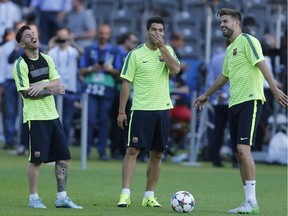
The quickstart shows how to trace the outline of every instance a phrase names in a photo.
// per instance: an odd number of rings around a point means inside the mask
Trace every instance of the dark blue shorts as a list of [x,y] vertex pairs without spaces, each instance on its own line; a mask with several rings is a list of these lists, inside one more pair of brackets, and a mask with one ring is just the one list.
[[71,159],[67,139],[64,132],[63,127],[59,119],[54,120],[34,120],[28,122],[29,132],[29,161],[32,162],[44,162],[44,163],[57,161],[62,160],[67,160]]
[[249,101],[239,104],[235,105],[229,108],[229,120],[231,140],[233,149],[237,152],[237,147],[236,149],[237,144],[241,144],[253,146],[255,144],[255,140],[257,128],[259,124],[262,112],[262,102],[259,100],[251,100],[253,101]]
[[145,111],[135,110],[131,112],[131,116],[129,125],[128,134],[128,142],[127,147],[134,147],[147,150],[153,150],[162,151],[162,152],[166,149],[168,144],[169,128],[170,117],[169,116],[169,110],[151,111]]

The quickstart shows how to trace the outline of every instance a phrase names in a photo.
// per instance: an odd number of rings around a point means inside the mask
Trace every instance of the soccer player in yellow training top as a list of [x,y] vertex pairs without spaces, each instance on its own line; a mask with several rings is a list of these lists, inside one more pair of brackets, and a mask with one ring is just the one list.
[[238,162],[245,195],[245,202],[239,207],[228,211],[229,213],[242,214],[259,213],[259,208],[255,193],[256,179],[255,164],[251,154],[251,148],[255,141],[255,137],[262,110],[262,106],[265,101],[264,90],[264,77],[268,83],[275,98],[283,107],[287,107],[288,98],[276,85],[271,72],[268,68],[262,53],[262,49],[258,40],[254,37],[241,31],[241,14],[235,10],[227,8],[222,8],[218,13],[221,19],[220,26],[224,36],[229,39],[230,43],[227,49],[222,72],[218,77],[211,87],[207,89],[204,94],[195,99],[194,106],[201,110],[207,102],[210,95],[229,81],[230,82],[229,115],[229,120],[232,146]]
[[24,49],[24,53],[15,63],[13,71],[13,76],[15,80],[17,91],[21,93],[24,105],[23,110],[23,119],[24,123],[28,123],[29,131],[29,156],[28,179],[30,196],[28,205],[32,208],[47,208],[42,202],[37,192],[38,188],[39,171],[41,163],[55,162],[55,173],[57,184],[57,197],[55,201],[55,207],[60,208],[71,208],[82,209],[82,207],[77,205],[67,196],[66,187],[68,168],[68,164],[70,157],[70,152],[68,148],[68,142],[57,112],[53,95],[61,94],[65,94],[65,88],[60,85],[60,77],[57,71],[54,63],[51,57],[39,52],[39,43],[38,36],[33,32],[29,26],[25,25],[16,33],[16,39],[20,46]]
[[125,110],[126,104],[129,97],[131,83],[133,84],[134,90],[128,134],[128,140],[126,153],[123,161],[122,172],[122,191],[118,205],[120,207],[128,207],[130,203],[130,188],[136,164],[137,157],[141,149],[150,150],[150,155],[147,170],[147,181],[145,195],[142,202],[142,206],[153,207],[162,207],[153,195],[160,175],[160,169],[163,152],[167,146],[169,127],[169,110],[173,107],[169,93],[169,74],[177,74],[180,70],[180,66],[179,61],[171,47],[164,45],[164,23],[161,17],[152,17],[147,22],[146,31],[147,41],[128,53],[120,76],[123,78],[122,88],[120,94],[119,113],[117,118],[118,126],[122,128],[128,125]]

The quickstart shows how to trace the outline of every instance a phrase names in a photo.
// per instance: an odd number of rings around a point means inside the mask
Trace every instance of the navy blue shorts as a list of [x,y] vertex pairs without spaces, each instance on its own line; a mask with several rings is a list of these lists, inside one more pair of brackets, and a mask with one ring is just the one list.
[[262,108],[263,104],[260,100],[251,100],[253,101],[249,101],[239,104],[235,105],[229,108],[229,122],[231,138],[231,142],[232,144],[233,150],[237,152],[237,147],[236,149],[237,144],[241,144],[253,146],[255,144],[255,140],[257,128],[259,124],[262,112]]
[[129,124],[128,135],[128,142],[127,147],[134,147],[147,150],[155,150],[163,152],[167,147],[168,144],[169,128],[170,119],[169,114],[169,110],[151,111],[145,111],[135,110],[131,112],[131,116]]
[[44,162],[44,163],[57,161],[62,160],[68,160],[71,158],[67,140],[62,125],[59,119],[51,120],[34,120],[28,122],[29,132],[29,161],[32,162]]

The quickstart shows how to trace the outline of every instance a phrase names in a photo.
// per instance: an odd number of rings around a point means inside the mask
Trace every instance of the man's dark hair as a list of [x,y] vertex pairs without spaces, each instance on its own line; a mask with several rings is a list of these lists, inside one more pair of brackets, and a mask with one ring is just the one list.
[[172,32],[170,36],[169,35],[169,40],[176,41],[184,39],[181,33],[177,32]]
[[28,29],[31,30],[31,28],[27,25],[23,25],[25,26],[22,26],[19,30],[16,35],[16,40],[19,44],[20,43],[22,36],[23,32]]
[[127,32],[122,34],[117,38],[117,44],[124,44],[126,40],[130,39],[130,36],[135,34],[131,32]]
[[152,17],[150,18],[149,18],[147,22],[146,29],[149,30],[152,24],[152,23],[156,23],[161,24],[163,25],[163,29],[164,27],[164,22],[162,18],[160,17]]
[[221,16],[220,17],[224,15],[228,15],[235,19],[237,19],[241,24],[241,15],[239,11],[233,9],[227,8],[223,8],[219,10],[217,14],[217,16]]

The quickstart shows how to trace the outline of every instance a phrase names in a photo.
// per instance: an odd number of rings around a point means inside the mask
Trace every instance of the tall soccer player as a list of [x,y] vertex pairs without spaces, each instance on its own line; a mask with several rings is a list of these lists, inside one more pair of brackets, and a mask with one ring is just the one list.
[[122,192],[118,203],[118,207],[128,207],[130,203],[130,188],[136,165],[136,159],[141,149],[145,149],[150,152],[150,156],[147,169],[147,181],[145,194],[142,202],[142,206],[153,207],[162,207],[153,195],[160,175],[160,169],[163,152],[167,146],[168,142],[169,122],[169,110],[173,107],[169,93],[169,73],[174,75],[180,72],[180,66],[179,61],[171,47],[164,45],[164,23],[161,17],[152,17],[147,22],[146,30],[147,38],[146,42],[128,53],[120,76],[123,78],[122,88],[120,94],[119,113],[117,119],[118,126],[122,128],[128,125],[127,118],[125,111],[126,104],[130,94],[130,87],[132,83],[134,88],[134,93],[132,101],[131,115],[128,132],[128,140],[126,152],[123,162],[122,171]]
[[24,105],[23,110],[23,121],[28,124],[29,130],[29,156],[28,179],[30,196],[28,205],[32,208],[47,208],[42,202],[37,192],[38,188],[39,170],[42,163],[55,162],[55,173],[57,184],[57,197],[55,201],[55,207],[60,208],[69,208],[82,209],[82,207],[77,205],[67,196],[66,187],[68,168],[68,164],[70,157],[70,152],[68,148],[68,142],[57,112],[53,95],[65,94],[65,88],[60,85],[60,77],[57,71],[54,63],[51,57],[39,52],[39,43],[38,36],[33,32],[29,26],[25,25],[20,28],[16,35],[16,40],[23,49],[24,53],[15,63],[13,71],[13,76],[15,80],[17,91],[21,93]]
[[262,49],[258,40],[250,35],[241,32],[241,14],[235,10],[227,8],[222,8],[218,13],[221,19],[220,26],[224,36],[229,39],[230,43],[227,49],[222,72],[218,77],[211,87],[206,90],[206,92],[197,98],[194,103],[195,107],[201,110],[207,102],[210,95],[223,86],[226,82],[230,81],[229,115],[231,139],[233,149],[239,164],[240,173],[245,194],[245,202],[239,207],[228,211],[229,213],[242,214],[259,213],[259,207],[256,198],[256,179],[255,164],[251,154],[251,148],[254,144],[257,127],[259,122],[262,110],[262,106],[265,101],[264,90],[264,77],[268,83],[275,98],[283,107],[287,107],[288,98],[276,85],[271,72],[268,68],[262,53]]

